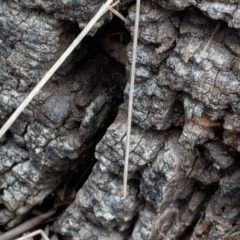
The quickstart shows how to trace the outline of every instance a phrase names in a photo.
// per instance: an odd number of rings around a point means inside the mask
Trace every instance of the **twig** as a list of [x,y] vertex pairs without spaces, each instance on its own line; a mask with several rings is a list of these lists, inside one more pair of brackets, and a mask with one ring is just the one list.
[[11,240],[18,236],[19,235],[24,233],[41,223],[43,221],[52,216],[56,211],[57,210],[53,210],[48,212],[33,218],[23,223],[16,227],[1,235],[0,236],[0,240]]
[[[45,228],[43,229],[45,230],[41,230],[45,233],[43,234],[46,235],[49,239],[50,234],[49,231],[50,233],[50,228],[48,224],[47,224]],[[39,240],[44,240],[44,237],[43,237]],[[41,233],[41,235],[42,235],[42,234]]]
[[209,40],[205,46],[203,50],[200,54],[196,61],[196,63],[200,63],[201,60],[204,53],[205,53],[209,46],[212,41],[218,32],[222,24],[222,22],[218,22],[218,23],[215,28]]
[[133,50],[132,58],[131,73],[130,80],[129,99],[128,112],[127,131],[126,145],[125,154],[124,173],[123,186],[123,197],[126,198],[127,192],[127,183],[128,175],[129,155],[130,146],[131,130],[132,116],[133,96],[134,89],[135,71],[136,65],[137,47],[138,37],[139,21],[140,11],[141,1],[137,0],[136,7],[135,27],[134,30]]
[[117,1],[105,9],[104,13],[105,13],[110,10],[117,5],[120,1],[121,0],[117,0]]
[[230,237],[233,237],[237,235],[240,235],[240,231],[236,232],[230,235]]
[[130,25],[130,21],[127,19],[121,14],[116,10],[113,8],[111,9],[110,10],[110,11],[122,20],[126,25]]
[[41,230],[37,230],[20,238],[16,239],[17,240],[25,240],[31,237],[35,236],[39,234],[43,235],[42,236],[45,240],[49,240],[49,239],[43,230],[39,229]]
[[73,42],[53,66],[40,81],[36,86],[21,104],[15,111],[3,126],[0,131],[0,140],[2,137],[10,127],[13,123],[26,107],[30,102],[38,93],[50,78],[56,71],[76,47],[96,23],[102,16],[105,12],[117,4],[118,3],[112,4],[113,0],[107,0],[105,4],[103,4],[103,5],[96,14],[87,25]]

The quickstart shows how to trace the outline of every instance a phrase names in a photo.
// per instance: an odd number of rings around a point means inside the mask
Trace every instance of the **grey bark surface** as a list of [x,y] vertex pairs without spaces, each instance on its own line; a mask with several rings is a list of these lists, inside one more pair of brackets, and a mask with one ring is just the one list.
[[[109,57],[100,53],[86,59],[88,49],[85,47],[82,51],[74,52],[62,68],[40,93],[11,128],[10,132],[1,142],[1,203],[4,207],[0,211],[0,223],[9,229],[22,221],[22,216],[34,206],[42,202],[56,187],[68,173],[72,171],[81,161],[86,161],[84,154],[96,144],[97,137],[106,126],[106,121],[110,114],[115,114],[119,98],[118,87],[112,80],[112,74],[124,75],[119,65],[111,61]],[[4,1],[1,6],[2,11],[1,20],[1,93],[0,101],[1,107],[1,123],[5,121],[9,115],[21,102],[31,86],[37,82],[75,37],[74,32],[74,26],[69,22],[58,20],[42,11],[26,9],[17,3]],[[126,80],[119,78],[119,84]]]
[[[130,239],[134,240],[173,239],[234,239],[233,235],[240,230],[240,167],[239,163],[240,139],[239,133],[240,99],[240,35],[240,0],[197,0],[154,0],[142,2],[133,110],[133,117],[129,169],[128,194],[126,199],[122,199],[122,185],[129,85],[125,86],[124,74],[119,63],[105,53],[92,53],[91,47],[83,43],[71,56],[64,65],[18,119],[0,143],[0,225],[7,229],[23,222],[23,216],[55,190],[65,177],[80,164],[88,161],[93,148],[97,162],[86,182],[78,192],[74,201],[54,223],[54,230],[69,239]],[[1,2],[0,13],[0,123],[3,124],[29,91],[67,47],[76,35],[76,28],[84,27],[104,1],[81,1],[13,0]],[[122,0],[119,9],[125,10],[131,25],[125,27],[132,37],[135,15],[135,3]],[[126,48],[128,62],[125,67],[128,77],[132,56],[132,40]],[[92,31],[91,36],[112,18],[107,13]],[[203,51],[219,21],[223,21],[221,27],[205,52]],[[124,88],[124,100],[114,121],[108,128],[109,116],[116,115]],[[101,137],[106,126],[106,134]]]

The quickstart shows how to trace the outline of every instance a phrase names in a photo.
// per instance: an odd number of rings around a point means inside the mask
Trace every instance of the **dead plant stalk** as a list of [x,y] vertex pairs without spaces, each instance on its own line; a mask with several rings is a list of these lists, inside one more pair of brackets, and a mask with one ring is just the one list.
[[[83,30],[68,48],[57,61],[53,66],[39,82],[35,87],[20,105],[10,117],[0,130],[0,140],[2,137],[11,126],[13,123],[24,110],[31,101],[39,92],[46,83],[62,64],[65,60],[72,52],[97,22],[106,12],[110,10],[128,24],[129,22],[124,18],[115,10],[112,8],[120,2],[118,1],[112,4],[113,0],[107,0]],[[130,139],[131,133],[132,113],[133,97],[134,87],[136,59],[137,50],[138,32],[139,25],[140,5],[141,4],[140,0],[137,0],[136,7],[136,13],[134,33],[133,48],[132,60],[130,80],[129,99],[128,111],[127,132],[126,140],[125,159],[124,167],[123,190],[123,195],[126,199],[127,191],[127,185],[128,171],[129,159]]]
[[130,146],[131,130],[132,118],[133,98],[134,89],[135,73],[136,66],[137,46],[138,41],[139,21],[140,11],[141,1],[137,0],[136,7],[135,25],[134,32],[133,47],[132,60],[131,71],[130,80],[129,97],[128,112],[127,131],[126,142],[125,157],[124,170],[123,189],[123,197],[126,198],[127,194],[127,186],[128,174],[129,156]]
[[22,237],[15,240],[29,240],[30,238],[38,235],[41,234],[44,240],[50,240],[43,230],[37,230],[33,232],[25,235]]
[[1,235],[0,236],[0,240],[12,240],[19,235],[24,233],[41,223],[43,221],[47,219],[53,215],[56,211],[57,210],[53,210],[48,212],[31,219],[10,230],[5,233]]
[[72,52],[87,34],[101,17],[109,10],[113,7],[118,4],[119,1],[115,2],[117,3],[112,4],[113,0],[107,0],[105,4],[103,4],[103,5],[96,14],[87,25],[73,42],[57,61],[53,66],[40,81],[30,93],[16,110],[2,127],[0,130],[0,140],[2,137],[11,126],[13,123],[23,111],[31,101],[39,92],[46,83],[62,64],[65,60]]

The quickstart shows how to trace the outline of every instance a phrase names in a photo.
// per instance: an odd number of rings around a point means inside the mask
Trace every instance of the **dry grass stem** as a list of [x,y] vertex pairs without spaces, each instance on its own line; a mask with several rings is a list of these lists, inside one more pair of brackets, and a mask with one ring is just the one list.
[[36,230],[38,231],[35,231],[22,237],[15,239],[18,240],[26,240],[31,237],[35,236],[39,234],[41,234],[44,240],[50,240],[44,232],[45,231],[40,230]]
[[200,54],[196,61],[196,63],[200,63],[202,59],[202,57],[208,48],[210,44],[218,32],[222,24],[222,22],[218,22],[218,23],[215,28],[209,40],[205,46],[203,50]]
[[240,235],[240,231],[236,232],[230,235],[230,237],[234,237],[235,236]]
[[57,61],[53,66],[40,81],[36,86],[30,93],[16,110],[7,121],[3,126],[0,131],[0,140],[2,137],[10,127],[17,118],[27,106],[30,102],[38,93],[46,83],[57,70],[65,60],[72,52],[76,47],[92,28],[105,12],[114,6],[119,2],[112,4],[113,0],[107,0],[92,19],[68,48]]
[[126,25],[130,25],[130,21],[127,19],[116,10],[113,8],[111,9],[110,10],[110,11],[122,20]]
[[131,130],[132,116],[133,96],[134,89],[135,73],[136,64],[137,48],[138,37],[139,25],[139,21],[140,11],[141,1],[137,0],[136,7],[136,12],[135,23],[134,34],[133,47],[132,60],[131,71],[130,80],[129,99],[128,112],[127,131],[126,141],[125,158],[124,169],[123,188],[123,197],[126,198],[127,192],[127,184],[128,174],[129,156],[130,146]]
[[117,5],[119,5],[117,4],[121,1],[119,0],[117,1],[105,9],[104,13],[105,13],[113,8]]
[[[43,231],[46,236],[50,236],[50,229],[49,225],[46,225],[46,226]],[[45,240],[45,238],[43,237],[39,240]]]
[[[0,240],[11,240],[13,239],[19,235],[24,233],[28,231],[36,226],[53,215],[56,211],[57,210],[53,210],[48,212],[33,218],[27,221],[12,229],[6,232],[1,235],[0,236]],[[24,237],[26,237],[25,235]]]

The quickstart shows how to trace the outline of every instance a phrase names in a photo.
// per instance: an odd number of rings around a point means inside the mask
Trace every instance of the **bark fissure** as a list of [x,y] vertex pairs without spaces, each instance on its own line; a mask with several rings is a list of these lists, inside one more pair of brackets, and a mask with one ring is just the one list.
[[[55,190],[60,183],[78,181],[78,171],[86,176],[80,177],[79,190],[74,201],[55,222],[53,226],[54,231],[71,239],[153,239],[220,239],[238,237],[240,209],[239,202],[239,165],[238,161],[240,148],[239,127],[240,102],[239,83],[240,66],[239,7],[238,0],[219,0],[209,1],[203,0],[143,1],[140,14],[139,39],[133,107],[133,119],[129,158],[128,197],[122,200],[122,183],[127,123],[128,90],[124,74],[129,78],[133,51],[132,43],[135,15],[134,1],[122,0],[118,9],[131,24],[125,26],[109,14],[103,17],[87,38],[48,85],[42,90],[37,100],[32,102],[1,142],[0,186],[1,196],[0,225],[8,229],[21,222],[23,216]],[[103,1],[85,1],[16,0],[3,2],[0,17],[0,119],[1,125],[22,100],[29,87],[34,86],[39,78],[77,35],[76,22],[81,30],[99,9]],[[94,163],[94,167],[84,174],[84,168]],[[218,21],[222,21],[221,28],[214,33]],[[210,38],[212,42],[204,49]],[[71,181],[69,175],[74,175]]]

